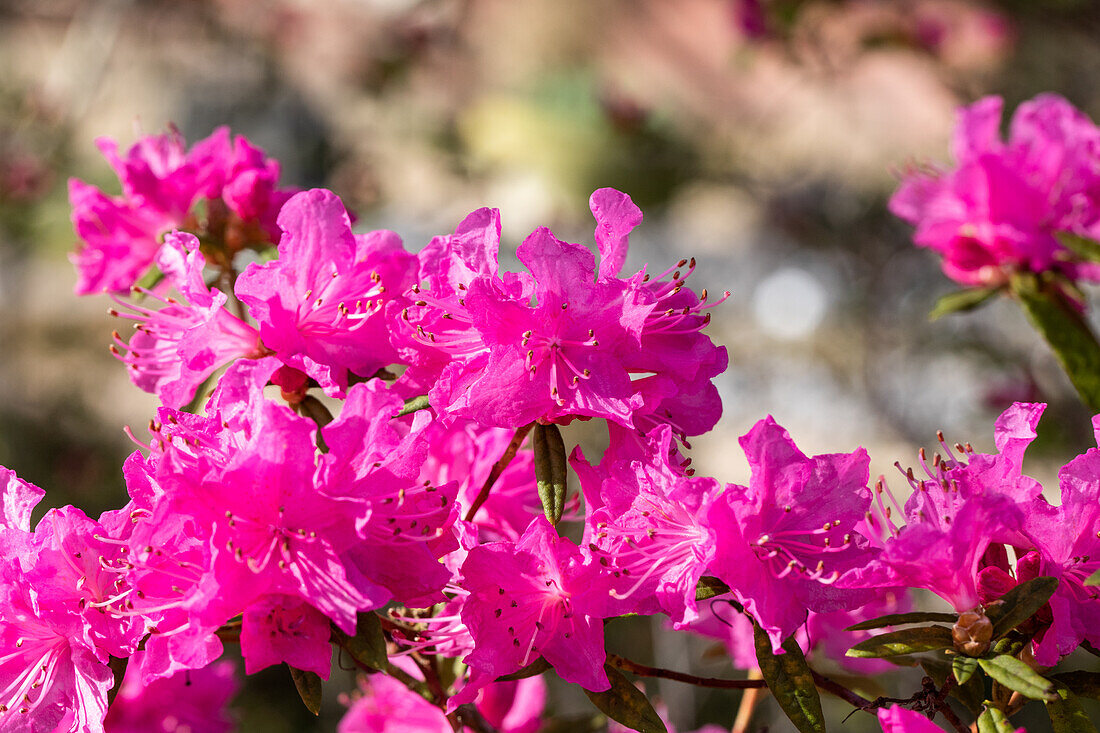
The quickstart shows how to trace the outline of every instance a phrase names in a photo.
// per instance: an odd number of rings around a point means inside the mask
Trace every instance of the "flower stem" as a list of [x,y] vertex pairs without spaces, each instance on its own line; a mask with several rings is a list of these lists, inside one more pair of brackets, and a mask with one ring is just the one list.
[[480,508],[488,498],[492,487],[499,478],[515,456],[527,435],[533,427],[534,423],[518,427],[513,438],[501,457],[493,467],[489,475],[465,517],[465,521],[470,522]]

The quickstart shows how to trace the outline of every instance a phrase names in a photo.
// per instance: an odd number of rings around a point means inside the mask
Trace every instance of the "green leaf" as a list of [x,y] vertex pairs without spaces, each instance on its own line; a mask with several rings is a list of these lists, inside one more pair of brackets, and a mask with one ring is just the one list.
[[528,678],[542,673],[550,669],[552,665],[541,656],[534,661],[518,671],[510,674],[499,677],[496,681],[500,682],[507,681],[513,681]]
[[[166,276],[159,268],[153,264],[138,280],[133,287],[145,290],[151,290],[164,280]],[[135,301],[139,302],[145,297],[141,292],[133,293],[132,297]]]
[[1077,697],[1064,685],[1055,683],[1055,690],[1058,699],[1046,702],[1046,706],[1051,722],[1054,733],[1096,733],[1096,729],[1092,724],[1088,716]]
[[1018,585],[1002,596],[999,602],[987,604],[986,615],[993,624],[993,639],[1000,638],[1027,620],[1046,604],[1057,588],[1058,580],[1052,577],[1038,577]]
[[785,653],[775,655],[769,636],[759,625],[754,623],[754,638],[758,667],[771,693],[782,710],[801,733],[826,733],[820,698],[812,673],[806,662],[802,651],[792,635],[781,645]]
[[986,707],[977,720],[978,733],[1015,733],[1016,727],[1005,717],[1004,712],[988,703]]
[[1006,687],[1032,699],[1051,700],[1057,699],[1058,695],[1054,690],[1054,684],[1040,675],[1024,662],[1014,657],[1007,655],[1000,655],[987,659],[979,659],[978,662],[987,675]]
[[331,634],[334,641],[351,655],[356,661],[369,668],[382,671],[387,669],[388,661],[386,650],[386,642],[378,616],[372,612],[359,613],[357,625],[357,634],[351,638],[338,627],[332,624]]
[[1055,683],[1066,687],[1077,696],[1100,700],[1100,673],[1083,671],[1075,671],[1055,674],[1050,677]]
[[110,706],[120,690],[128,664],[128,657],[120,657],[110,656],[108,664],[113,676],[113,685],[109,691],[107,701]]
[[1078,256],[1082,260],[1090,262],[1100,262],[1100,243],[1090,238],[1085,237],[1069,232],[1057,232],[1055,235],[1061,244]]
[[1017,273],[1012,277],[1011,288],[1029,320],[1047,342],[1086,406],[1094,413],[1100,412],[1100,345],[1085,319],[1048,278],[1043,280],[1033,273]]
[[532,443],[534,450],[534,460],[538,491],[544,513],[550,524],[557,524],[564,510],[567,493],[567,462],[564,444],[558,425],[536,423],[532,435]]
[[846,656],[865,658],[879,658],[935,651],[954,647],[950,629],[940,626],[928,626],[901,630],[879,635],[863,641],[853,646],[846,652]]
[[994,286],[984,288],[970,288],[952,292],[940,297],[937,301],[929,315],[929,320],[934,321],[944,316],[957,312],[973,310],[999,293],[1002,289]]
[[607,664],[604,668],[612,687],[602,692],[583,690],[596,707],[610,718],[640,733],[667,733],[667,728],[643,692],[636,687],[620,672]]
[[429,399],[428,395],[421,395],[405,401],[403,408],[394,417],[400,417],[425,409],[429,408]]
[[960,655],[955,657],[952,663],[953,674],[958,685],[965,685],[978,668],[978,660],[972,657]]
[[892,614],[865,621],[851,626],[844,630],[849,631],[855,631],[875,629],[890,626],[929,622],[944,622],[953,624],[957,621],[958,615],[949,613],[921,612],[911,612],[913,613]]
[[697,584],[695,600],[700,601],[706,600],[730,592],[730,588],[723,582],[717,578],[709,576],[701,576]]
[[322,692],[322,680],[315,672],[300,670],[293,667],[289,667],[292,678],[303,702],[310,712],[318,716],[321,708]]
[[1085,580],[1083,584],[1086,586],[1091,586],[1100,585],[1100,570],[1097,570],[1087,578]]

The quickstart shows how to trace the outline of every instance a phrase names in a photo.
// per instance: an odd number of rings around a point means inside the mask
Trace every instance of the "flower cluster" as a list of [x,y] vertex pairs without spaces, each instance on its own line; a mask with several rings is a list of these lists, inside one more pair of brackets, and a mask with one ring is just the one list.
[[1056,271],[1074,279],[1100,280],[1100,271],[1094,263],[1082,261],[1058,239],[1064,233],[1095,239],[1100,235],[1100,128],[1057,94],[1043,94],[1021,105],[1013,116],[1007,142],[999,134],[1003,103],[999,97],[986,97],[960,110],[952,147],[957,166],[952,169],[933,167],[909,171],[890,202],[891,212],[916,226],[915,242],[942,255],[945,275],[966,286],[996,286],[1006,283],[1014,271]]
[[[689,439],[712,429],[722,411],[713,379],[726,368],[727,354],[705,332],[715,300],[687,285],[696,261],[684,259],[663,272],[622,275],[630,237],[643,215],[626,194],[603,188],[591,196],[597,254],[539,227],[518,247],[521,272],[500,272],[500,213],[482,208],[414,253],[391,231],[356,233],[340,198],[326,190],[290,193],[276,188],[278,166],[244,140],[220,131],[186,152],[178,135],[142,139],[123,160],[112,143],[100,143],[124,183],[122,199],[73,183],[82,291],[127,289],[153,263],[163,280],[115,297],[114,313],[135,323],[128,340],[116,333],[113,349],[137,384],[163,402],[124,467],[129,503],[94,519],[72,506],[49,510],[33,528],[30,514],[45,492],[0,468],[0,729],[16,731],[104,731],[155,725],[155,711],[135,701],[171,699],[193,730],[221,730],[226,684],[214,682],[193,711],[175,699],[181,673],[225,679],[218,661],[227,639],[239,644],[247,674],[284,662],[300,677],[329,678],[336,645],[370,673],[352,698],[341,731],[538,729],[546,693],[536,673],[549,668],[593,695],[627,695],[620,669],[647,670],[606,650],[604,625],[618,616],[665,614],[673,627],[724,639],[737,666],[767,669],[783,656],[836,657],[871,634],[844,628],[911,607],[907,588],[931,589],[960,613],[956,634],[968,633],[1006,594],[1038,577],[1058,584],[1018,641],[1038,666],[1051,666],[1083,644],[1100,645],[1100,596],[1086,581],[1100,566],[1100,450],[1090,450],[1062,468],[1062,502],[1052,506],[1021,465],[1044,407],[1017,403],[996,422],[994,455],[956,443],[902,472],[913,494],[899,504],[881,477],[872,488],[867,451],[806,456],[771,416],[759,421],[739,442],[752,475],[744,487],[695,474]],[[988,152],[991,103],[984,103],[986,137],[973,133],[964,147],[978,168],[1020,154],[1045,113],[1027,113],[1011,144]],[[597,417],[606,425],[607,449],[596,464],[578,447],[567,457],[561,429]],[[879,714],[886,730],[920,730],[905,709]],[[971,657],[986,653],[991,636],[978,633],[955,644]],[[920,191],[954,190],[952,180],[926,178]],[[115,704],[107,705],[122,662],[129,668]],[[261,255],[238,272],[236,255],[247,246]],[[883,663],[863,659],[853,669],[874,672]],[[570,468],[580,484],[570,496]]]

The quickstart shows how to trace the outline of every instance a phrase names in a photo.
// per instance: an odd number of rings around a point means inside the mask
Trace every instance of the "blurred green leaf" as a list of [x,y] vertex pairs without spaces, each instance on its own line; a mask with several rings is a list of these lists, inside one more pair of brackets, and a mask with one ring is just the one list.
[[1078,256],[1081,259],[1088,262],[1100,262],[1100,242],[1071,232],[1057,232],[1055,236],[1061,244]]
[[1100,345],[1085,319],[1049,279],[1042,280],[1033,273],[1017,273],[1012,277],[1011,288],[1030,321],[1048,343],[1085,405],[1094,413],[1100,412]]
[[771,693],[782,710],[801,733],[825,733],[825,727],[819,694],[811,671],[807,664],[802,651],[792,635],[782,645],[785,654],[774,654],[769,636],[759,625],[754,623],[754,638],[758,667]]
[[605,665],[605,671],[611,683],[611,689],[602,692],[584,691],[597,708],[610,718],[640,733],[668,733],[665,725],[643,692],[636,687],[620,672],[609,665]]
[[1040,675],[1024,662],[1014,657],[1007,655],[999,655],[993,658],[977,660],[981,667],[990,677],[1004,686],[1032,699],[1049,700],[1057,699],[1058,695],[1054,690],[1054,684]]
[[429,399],[428,395],[421,395],[406,401],[402,409],[397,413],[395,417],[400,417],[425,409],[429,408]]
[[513,681],[528,678],[542,673],[550,669],[552,665],[544,658],[540,657],[518,671],[510,674],[499,677],[496,681]]
[[1003,289],[996,287],[970,288],[952,292],[940,297],[937,301],[929,315],[929,320],[934,321],[952,313],[969,311],[974,309],[997,295]]
[[928,626],[891,632],[876,636],[854,645],[846,652],[846,656],[865,658],[879,658],[913,654],[952,648],[953,642],[951,631],[943,626]]

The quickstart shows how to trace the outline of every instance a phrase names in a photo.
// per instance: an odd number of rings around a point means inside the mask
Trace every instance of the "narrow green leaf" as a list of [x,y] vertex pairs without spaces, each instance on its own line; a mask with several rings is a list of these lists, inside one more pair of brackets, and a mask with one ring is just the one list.
[[309,711],[315,715],[319,715],[322,698],[322,680],[315,672],[300,670],[293,667],[289,667],[292,678],[303,702]]
[[620,672],[609,665],[605,665],[605,671],[611,684],[611,689],[601,692],[584,691],[589,698],[598,709],[610,718],[640,733],[667,733],[667,728],[643,692],[636,687]]
[[863,641],[853,646],[846,652],[846,656],[866,658],[879,658],[935,651],[954,647],[950,629],[940,626],[928,626],[901,630],[879,635]]
[[723,582],[717,578],[709,576],[702,576],[697,584],[695,601],[703,601],[730,592],[730,588]]
[[978,668],[978,660],[974,658],[960,655],[954,658],[952,664],[953,674],[958,685],[965,685]]
[[532,435],[532,443],[534,450],[534,461],[538,492],[545,516],[551,524],[557,524],[564,510],[567,493],[567,461],[564,443],[557,425],[536,423]]
[[1077,696],[1100,700],[1100,673],[1083,671],[1075,671],[1055,674],[1050,677],[1057,684],[1063,685]]
[[357,662],[376,670],[386,670],[388,663],[388,659],[386,651],[386,642],[378,616],[373,612],[363,612],[358,615],[357,632],[353,638],[349,636],[336,626],[332,624],[331,631],[333,640],[350,654]]
[[[164,280],[166,276],[157,266],[153,265],[141,276],[135,284],[135,288],[140,288],[146,290],[152,290]],[[131,294],[135,301],[139,302],[145,297],[141,292],[136,292]]]
[[1077,697],[1065,685],[1055,683],[1055,690],[1058,699],[1046,702],[1046,706],[1051,722],[1054,733],[1096,733],[1096,729],[1092,724],[1088,716]]
[[1054,684],[1040,675],[1024,662],[1014,657],[1007,655],[1000,655],[992,658],[977,660],[981,667],[990,677],[1004,686],[1032,699],[1051,700],[1057,699],[1058,695],[1054,690]]
[[1027,620],[1046,604],[1057,588],[1059,582],[1055,577],[1038,577],[1018,585],[1006,593],[998,602],[986,605],[986,615],[993,624],[993,639],[1000,638]]
[[990,287],[984,288],[970,288],[952,292],[940,297],[937,301],[929,315],[929,320],[934,321],[944,316],[957,312],[973,310],[999,293],[1002,288]]
[[528,678],[542,673],[550,669],[552,665],[540,656],[534,661],[518,671],[510,674],[499,677],[496,681],[500,682],[507,681],[513,681]]
[[977,720],[978,729],[978,733],[1015,733],[1016,727],[1005,717],[1004,712],[987,702],[986,707]]
[[769,636],[759,625],[754,623],[754,639],[758,666],[765,681],[775,700],[800,733],[826,733],[820,698],[812,673],[806,662],[802,651],[792,635],[781,645],[785,653],[775,655]]
[[1100,345],[1091,329],[1081,314],[1049,280],[1042,280],[1033,273],[1018,273],[1012,277],[1011,288],[1029,320],[1047,342],[1087,407],[1094,413],[1100,412]]
[[425,409],[429,408],[429,399],[428,395],[421,395],[406,401],[403,407],[394,417],[400,417]]
[[1100,262],[1100,243],[1090,238],[1085,237],[1069,232],[1059,232],[1055,235],[1061,244],[1078,256],[1080,259],[1091,262]]
[[1087,578],[1085,580],[1083,584],[1087,586],[1091,586],[1100,585],[1100,570],[1097,570]]
[[944,622],[954,624],[957,620],[958,614],[929,612],[911,612],[913,613],[890,614],[856,624],[844,629],[848,631],[870,630],[889,626],[929,622]]

